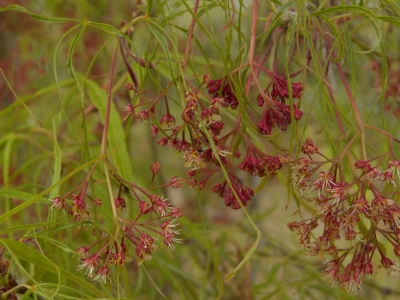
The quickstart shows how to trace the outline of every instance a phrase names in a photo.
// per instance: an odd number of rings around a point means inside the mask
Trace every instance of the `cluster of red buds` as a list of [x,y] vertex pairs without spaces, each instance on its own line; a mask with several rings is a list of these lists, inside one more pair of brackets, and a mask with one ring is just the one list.
[[[203,189],[212,175],[220,173],[224,167],[228,173],[228,178],[213,186],[211,190],[224,199],[225,205],[235,210],[241,207],[239,200],[244,207],[252,198],[255,192],[249,187],[245,186],[242,180],[236,176],[237,168],[254,176],[262,177],[266,175],[275,176],[282,165],[279,157],[269,155],[255,146],[241,129],[240,114],[234,127],[229,130],[226,126],[221,114],[222,109],[236,109],[239,104],[231,77],[227,76],[213,81],[208,74],[203,77],[203,81],[199,87],[194,87],[188,83],[192,90],[187,92],[185,102],[181,114],[181,123],[170,112],[167,96],[165,99],[166,114],[158,121],[153,118],[154,122],[151,126],[153,138],[161,133],[165,135],[158,140],[157,144],[183,153],[184,165],[192,169],[188,172],[189,186]],[[257,97],[259,106],[263,106],[263,114],[258,126],[259,131],[264,134],[270,134],[273,127],[277,124],[283,131],[291,122],[292,118],[299,121],[303,113],[296,108],[285,104],[285,100],[289,98],[288,85],[286,81],[275,74],[271,73],[272,82],[264,92],[265,96],[260,95]],[[241,163],[235,165],[234,160],[241,158],[239,148],[233,144],[238,135],[245,141],[247,149],[246,156]],[[297,99],[301,97],[304,88],[302,82],[291,83],[291,93],[293,98]],[[151,108],[154,116],[154,106],[159,100],[159,98],[151,102]],[[137,116],[146,112],[146,116],[150,116],[147,109],[136,115]],[[206,93],[200,89],[203,84],[206,88]],[[212,149],[212,144],[216,145],[216,154]],[[127,110],[129,116],[133,109]],[[148,118],[138,118],[142,120],[148,120]]]
[[[307,250],[306,255],[319,256],[321,261],[325,255],[333,257],[327,263],[322,277],[332,284],[335,280],[346,290],[356,292],[365,276],[374,273],[374,256],[379,256],[380,262],[379,268],[384,268],[390,273],[398,270],[395,262],[389,258],[383,245],[385,239],[393,248],[394,255],[400,258],[400,208],[393,199],[398,196],[398,185],[400,181],[400,162],[390,152],[386,167],[381,172],[379,168],[385,164],[382,156],[368,161],[362,160],[355,161],[355,175],[352,181],[345,180],[340,163],[335,159],[330,160],[320,153],[310,138],[302,147],[303,153],[307,154],[309,158],[300,158],[295,162],[291,159],[286,160],[293,170],[293,185],[297,190],[302,198],[314,203],[315,214],[298,222],[292,222],[288,224],[289,229],[300,237],[300,242]],[[376,165],[372,165],[373,161],[377,161]],[[317,156],[323,159],[317,161]],[[325,171],[320,170],[325,166]],[[350,241],[347,245],[344,241]],[[322,225],[321,229],[316,228]]]
[[220,79],[214,80],[208,80],[207,85],[207,90],[209,94],[214,98],[212,99],[217,99],[221,96],[223,100],[222,105],[225,107],[231,107],[232,109],[236,109],[238,105],[238,101],[233,91],[232,83],[231,83],[230,79],[227,75],[226,77]]
[[[286,131],[287,127],[292,122],[292,118],[297,121],[299,121],[304,113],[294,105],[291,109],[290,105],[285,104],[285,100],[289,98],[288,86],[286,81],[275,74],[269,73],[272,78],[272,83],[264,91],[264,95],[260,93],[257,97],[258,106],[263,106],[263,111],[261,119],[258,125],[259,131],[263,134],[270,135],[273,127],[278,126],[282,131]],[[292,98],[297,99],[301,98],[304,87],[301,82],[296,82],[291,84],[292,94]]]
[[[81,262],[77,270],[86,269],[85,275],[89,277],[94,281],[105,284],[110,278],[110,265],[123,265],[127,260],[127,252],[131,246],[135,246],[135,251],[139,265],[145,260],[151,259],[153,251],[157,248],[156,241],[157,237],[161,237],[163,243],[172,251],[175,247],[175,243],[181,243],[178,219],[183,215],[178,207],[173,206],[169,199],[151,193],[149,189],[145,189],[128,182],[120,182],[118,195],[114,200],[114,206],[119,216],[128,205],[138,204],[138,212],[134,220],[128,220],[120,216],[116,217],[118,223],[116,233],[112,236],[104,234],[101,230],[92,230],[97,239],[92,245],[80,247],[77,251]],[[55,209],[64,210],[71,214],[79,227],[85,220],[84,225],[91,225],[91,210],[87,205],[91,203],[95,208],[105,205],[102,200],[92,198],[87,191],[88,179],[61,198],[57,197],[52,200],[51,210]],[[166,186],[177,188],[182,187],[184,180],[175,176]],[[160,163],[152,163],[151,170],[153,174],[152,183],[160,168]],[[80,188],[78,195],[72,193]],[[71,200],[67,199],[71,196]]]

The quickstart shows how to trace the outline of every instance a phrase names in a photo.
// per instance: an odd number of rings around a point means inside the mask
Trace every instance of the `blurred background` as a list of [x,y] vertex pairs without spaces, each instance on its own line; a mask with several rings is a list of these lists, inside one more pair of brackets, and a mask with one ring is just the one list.
[[[108,29],[88,25],[70,56],[69,50],[80,28],[72,29],[81,20],[107,24],[117,28],[122,21],[128,21],[143,14],[147,1],[89,1],[16,1],[0,0],[0,8],[16,4],[37,15],[72,19],[68,20],[45,20],[12,10],[0,12],[0,66],[10,85],[0,76],[0,215],[23,203],[24,199],[14,199],[9,191],[19,191],[37,195],[50,186],[54,162],[53,144],[57,141],[62,161],[61,178],[73,171],[80,163],[83,153],[77,141],[84,143],[86,130],[87,142],[92,158],[99,154],[102,128],[99,112],[86,94],[82,103],[67,67],[68,56],[72,59],[75,72],[81,77],[86,75],[105,90],[108,84],[111,56],[117,42]],[[159,192],[182,209],[181,230],[183,244],[178,244],[172,253],[164,246],[154,252],[152,259],[139,266],[133,253],[133,260],[120,269],[120,283],[104,287],[115,297],[134,299],[161,299],[161,293],[169,299],[217,299],[218,287],[213,255],[222,278],[242,260],[257,237],[242,210],[232,211],[211,190],[212,184],[199,192],[186,186],[180,189],[160,188]],[[281,171],[276,177],[267,179],[262,189],[247,206],[247,211],[261,231],[261,240],[251,259],[224,288],[222,299],[396,299],[400,298],[399,277],[378,269],[372,280],[366,279],[356,296],[320,279],[324,264],[316,257],[305,256],[296,236],[287,227],[287,223],[299,220],[296,203],[288,194],[286,183],[287,174]],[[161,171],[156,180],[158,184],[170,181],[173,176],[184,177],[187,170],[183,165],[182,154],[157,146],[148,125],[129,118],[123,125],[136,184],[147,186],[151,179],[150,165],[155,161],[161,162]],[[171,80],[164,52],[155,40],[145,22],[136,22],[133,28],[131,50],[140,57],[145,57],[157,65],[150,80],[146,69],[133,66],[139,77],[140,87],[146,90],[146,97],[154,98]],[[53,262],[83,278],[84,272],[76,272],[80,260],[71,251],[95,241],[90,228],[76,228],[71,217],[61,212],[54,212],[58,226],[54,231],[54,253],[44,253]],[[37,244],[45,242],[49,203],[47,194],[38,201],[17,213],[9,220],[0,224],[1,237],[15,239],[34,239]],[[320,121],[328,116],[318,113],[318,107],[325,105],[319,102],[316,81],[304,75],[294,81],[305,81],[305,91],[301,106],[308,116],[298,123],[309,126],[303,136],[313,136],[314,141],[325,155],[332,156],[331,146],[336,137],[324,134],[336,126],[328,122],[322,126]],[[225,75],[218,50],[202,29],[196,28],[191,52],[192,64],[187,70],[187,78],[197,86],[208,72],[214,80]],[[193,1],[157,1],[153,6],[150,17],[157,21],[163,18],[168,20],[164,28],[174,39],[178,53],[184,54],[191,17],[185,6],[193,7]],[[356,89],[363,97],[359,107],[368,115],[380,92],[372,86],[379,88],[379,60],[375,66],[370,67],[371,56],[353,54],[358,80]],[[237,1],[208,1],[208,7],[216,7],[208,12],[203,11],[201,17],[208,29],[213,28],[224,52],[229,36],[223,29],[229,20],[223,12],[224,5],[234,11]],[[131,102],[131,97],[123,86],[128,79],[122,59],[118,58],[116,66],[115,85],[113,101],[122,121],[125,116],[124,106]],[[57,283],[52,273],[38,270],[21,260],[13,265],[12,272],[17,275],[19,283],[33,284],[30,275],[39,283]],[[385,120],[388,131],[398,129],[396,96],[391,96],[384,112],[378,105],[369,116],[378,122]],[[395,58],[398,48],[398,29],[387,28],[387,50],[390,56]],[[241,26],[244,41],[249,36],[251,20],[252,1],[246,1]],[[74,175],[59,188],[64,194],[78,184],[87,174],[87,170]],[[97,197],[107,195],[103,177],[98,174],[91,186]],[[364,24],[365,28],[356,32],[362,41],[373,44],[374,38],[372,27]],[[233,62],[242,50],[236,35],[231,37],[230,54]],[[270,10],[269,3],[260,3],[260,33]],[[240,173],[244,181],[254,189],[260,184],[260,180]],[[339,86],[337,92],[338,105],[345,105],[344,93]],[[280,135],[281,145],[288,145],[290,132]],[[379,150],[380,138],[371,138],[372,148]],[[61,289],[64,294],[79,297],[77,291]],[[59,84],[63,110],[57,93],[55,74]],[[72,287],[73,283],[63,277],[63,285]],[[98,213],[106,215],[109,208],[104,206]],[[355,20],[352,29],[362,25],[362,21]],[[82,127],[82,108],[84,112],[86,129]],[[396,85],[396,70],[390,77]],[[179,116],[179,105],[171,110]],[[175,91],[171,91],[170,98],[178,97]],[[100,286],[93,283],[93,288],[103,290]],[[20,104],[25,103],[32,115]],[[266,149],[274,152],[273,147],[266,145]],[[283,58],[278,58],[278,64],[283,64]],[[220,182],[220,177],[212,179],[216,183]],[[331,73],[333,83],[337,74]],[[20,99],[16,99],[10,86]],[[26,224],[37,224],[25,228]],[[4,257],[11,259],[5,251]]]

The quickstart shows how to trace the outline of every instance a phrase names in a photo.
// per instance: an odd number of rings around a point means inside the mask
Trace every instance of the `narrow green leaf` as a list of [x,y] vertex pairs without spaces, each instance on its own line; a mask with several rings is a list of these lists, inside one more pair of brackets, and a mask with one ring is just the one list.
[[147,3],[146,15],[147,14],[149,16],[151,15],[151,11],[153,6],[153,0],[148,0]]
[[0,240],[0,244],[9,251],[9,252],[23,260],[28,262],[38,267],[54,274],[61,275],[65,278],[68,278],[87,290],[98,296],[102,296],[101,292],[97,290],[93,284],[89,283],[83,278],[72,273],[58,266],[52,262],[44,255],[33,248],[27,245],[22,242],[11,239],[4,238]]
[[397,26],[400,26],[400,18],[395,17],[383,16],[378,16],[377,18],[382,21],[390,23]]
[[[43,223],[40,223],[28,224],[17,226],[10,227],[3,230],[0,230],[0,234],[4,234],[9,232],[24,231],[24,232],[31,231],[35,230],[37,228],[41,229],[48,225],[47,221]],[[76,225],[75,226],[76,228]]]
[[2,68],[0,68],[0,72],[2,75],[7,85],[11,91],[14,96],[18,101],[25,109],[32,118],[34,118],[41,128],[43,126],[40,120],[34,116],[32,112],[28,106],[23,102],[15,92],[10,84],[7,79],[4,73],[3,72]]
[[336,6],[328,8],[315,12],[311,13],[312,16],[326,15],[326,14],[344,11],[358,13],[370,20],[375,29],[377,36],[377,41],[373,47],[369,50],[365,51],[357,51],[353,49],[353,51],[357,52],[358,53],[369,53],[374,51],[380,44],[383,36],[382,29],[377,17],[369,10],[363,7],[358,6],[354,5],[338,5],[340,6]]
[[332,22],[330,19],[325,16],[323,16],[325,22],[329,27],[331,30],[331,32],[336,41],[335,44],[336,45],[338,46],[339,52],[335,55],[337,56],[332,59],[333,62],[340,62],[342,59],[344,55],[344,45],[340,35],[336,27]]
[[[16,190],[8,189],[0,189],[0,196],[6,197],[19,200],[22,201],[27,201],[36,196],[36,195],[29,193]],[[41,197],[37,199],[37,202],[43,204],[49,204],[49,202],[46,198],[42,197]]]
[[14,4],[4,8],[0,8],[0,12],[7,11],[15,11],[23,13],[28,14],[32,17],[39,20],[49,22],[81,22],[80,20],[68,18],[63,18],[51,17],[35,14],[30,12],[23,7],[19,5]]
[[[57,139],[58,125],[60,123],[61,119],[61,114],[54,116],[52,120],[53,126],[53,142],[54,162],[53,169],[52,184],[56,184],[60,179],[61,169],[61,155],[60,150]],[[59,195],[59,188],[57,187],[50,192],[50,199],[51,199]]]
[[[18,101],[14,102],[1,110],[0,113],[0,118],[1,118],[10,113],[14,113],[17,106],[21,104],[22,101],[22,103],[27,104],[28,101],[38,98],[40,96],[54,92],[54,89],[55,91],[57,87],[54,83],[54,85],[47,86],[43,88],[38,90],[34,93],[29,94],[20,98],[20,102]],[[60,87],[64,87],[68,86],[72,84],[72,80],[67,80],[59,83]]]
[[68,71],[75,82],[78,92],[80,102],[81,114],[81,126],[83,130],[84,136],[84,153],[80,163],[83,163],[86,159],[89,155],[90,157],[88,144],[87,139],[87,131],[85,117],[84,93],[82,85],[77,77],[73,64],[73,56],[75,48],[78,42],[85,31],[87,25],[83,25],[78,34],[74,38],[69,48],[67,64]]
[[224,290],[224,287],[221,275],[219,268],[219,264],[217,256],[214,250],[214,248],[209,238],[207,236],[207,239],[213,262],[214,266],[214,272],[217,279],[218,294],[216,298],[216,300],[218,300],[222,299]]
[[[109,123],[108,138],[108,144],[111,149],[118,148],[113,156],[113,161],[117,170],[123,179],[132,182],[134,181],[131,162],[130,157],[127,150],[124,131],[122,125],[121,119],[117,111],[113,102],[111,102],[110,117]],[[107,96],[106,92],[102,89],[93,81],[89,80],[87,83],[88,93],[90,98],[92,102],[96,107],[99,111],[102,123],[104,124],[104,120],[106,111]]]
[[45,195],[51,191],[52,189],[66,181],[74,175],[80,171],[88,166],[109,156],[113,154],[116,150],[115,148],[114,150],[108,153],[98,157],[82,165],[78,168],[77,168],[62,179],[58,182],[39,194],[30,199],[14,208],[13,209],[6,212],[0,216],[0,224],[7,220],[13,215],[17,213],[32,204],[38,201]]
[[[240,205],[250,224],[253,229],[256,233],[256,240],[247,252],[245,256],[235,268],[231,271],[226,274],[224,278],[224,283],[227,284],[229,280],[233,278],[237,273],[250,259],[259,244],[261,237],[261,231],[254,222],[243,205],[232,184],[228,175],[227,171],[222,163],[218,152],[215,144],[208,130],[202,130],[205,134],[210,142],[211,149],[215,157],[219,163],[225,179],[229,186],[236,199]],[[202,128],[205,128],[204,123]]]
[[63,35],[57,44],[54,54],[53,59],[53,69],[56,85],[57,94],[61,105],[61,109],[68,125],[71,133],[73,137],[77,142],[81,148],[83,148],[81,144],[78,139],[77,135],[74,130],[72,124],[69,119],[64,103],[61,96],[61,84],[59,83],[57,71],[57,58],[58,52],[61,46],[62,41],[65,39],[68,34],[72,32],[76,29],[82,25],[76,25],[70,29],[65,33]]
[[103,31],[109,33],[114,34],[118,34],[121,36],[123,36],[121,32],[120,34],[120,30],[110,25],[105,23],[101,23],[88,21],[85,23],[90,26],[92,26],[98,28]]
[[[156,39],[164,51],[170,70],[171,74],[171,78],[173,79],[175,78],[174,69],[172,66],[170,53],[169,49],[168,44],[164,36],[157,31],[159,30],[152,28],[154,27],[149,24],[148,24],[151,31],[153,35]],[[159,26],[152,22],[151,23],[157,26]]]

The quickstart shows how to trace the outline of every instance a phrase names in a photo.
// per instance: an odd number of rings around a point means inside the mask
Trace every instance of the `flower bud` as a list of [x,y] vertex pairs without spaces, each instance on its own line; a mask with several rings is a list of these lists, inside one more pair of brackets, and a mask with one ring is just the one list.
[[176,176],[174,176],[171,181],[171,187],[176,188],[183,187],[183,182],[184,184],[185,180],[181,178],[179,178]]
[[152,207],[146,202],[142,201],[141,203],[140,201],[139,208],[142,214],[146,214],[149,213]]
[[121,208],[121,210],[125,209],[126,208],[126,204],[124,199],[119,197],[115,199],[114,200],[114,201],[116,208]]
[[100,207],[102,204],[102,200],[97,198],[98,199],[95,199],[94,198],[93,203],[96,207]]
[[398,257],[400,257],[400,245],[396,245],[394,248],[394,254]]
[[134,88],[132,84],[130,83],[126,83],[125,86],[126,89],[129,90],[133,90]]
[[365,160],[361,159],[358,160],[354,163],[356,164],[354,164],[357,169],[362,169],[366,167],[367,166],[369,167],[370,166]]
[[174,218],[178,218],[182,216],[182,211],[179,209],[181,208],[175,207],[171,209],[171,214]]
[[151,170],[153,174],[157,174],[159,172],[160,168],[160,163],[156,162],[154,162],[151,167]]

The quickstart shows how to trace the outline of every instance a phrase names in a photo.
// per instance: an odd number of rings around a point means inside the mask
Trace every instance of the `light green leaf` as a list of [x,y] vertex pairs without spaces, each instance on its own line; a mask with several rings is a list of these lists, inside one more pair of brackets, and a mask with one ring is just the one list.
[[51,191],[52,189],[66,181],[74,175],[79,172],[83,169],[90,165],[107,157],[108,156],[113,154],[116,150],[115,148],[114,150],[109,153],[105,154],[94,159],[84,164],[77,168],[62,179],[61,180],[44,191],[33,197],[25,202],[10,210],[4,213],[0,216],[0,224],[7,220],[13,215],[17,213],[32,204],[40,200],[45,195]]
[[30,12],[23,7],[15,4],[4,8],[0,8],[0,12],[7,11],[15,11],[23,13],[28,14],[32,17],[39,20],[49,22],[82,22],[79,20],[68,18],[63,18],[51,17],[35,14]]
[[33,248],[27,245],[22,242],[11,239],[2,238],[4,239],[0,239],[0,244],[15,256],[16,256],[23,260],[49,272],[56,274],[65,278],[67,278],[76,283],[82,288],[84,288],[92,293],[97,296],[101,296],[103,294],[97,290],[93,284],[89,283],[83,278],[72,273],[58,266],[54,263],[50,261],[47,257]]
[[[132,170],[130,157],[127,150],[124,132],[122,125],[121,119],[117,111],[113,102],[111,102],[110,115],[108,134],[108,144],[111,149],[118,148],[112,158],[116,168],[122,178],[133,183],[134,179]],[[106,92],[102,89],[93,81],[89,80],[87,83],[88,93],[92,102],[99,111],[102,123],[104,124],[104,120],[106,112],[107,96]]]
[[[0,189],[0,196],[6,197],[23,201],[27,201],[36,196],[37,195],[33,194],[16,190],[8,189]],[[45,204],[50,204],[50,203],[47,198],[39,197],[36,202],[38,203]]]

